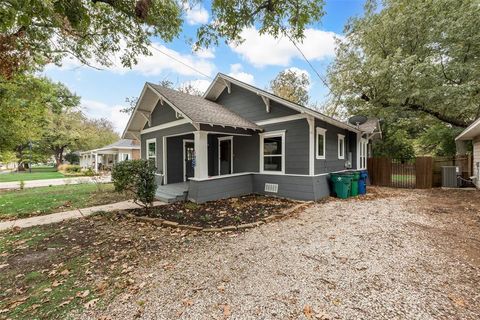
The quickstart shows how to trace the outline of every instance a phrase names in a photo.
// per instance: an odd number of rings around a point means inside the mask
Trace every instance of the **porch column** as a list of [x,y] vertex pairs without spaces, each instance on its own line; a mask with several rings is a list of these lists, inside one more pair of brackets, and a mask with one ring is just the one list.
[[98,153],[95,153],[95,168],[94,168],[96,173],[98,173]]
[[208,146],[207,137],[208,133],[204,131],[195,131],[194,134],[195,161],[194,176],[195,178],[199,179],[208,178]]

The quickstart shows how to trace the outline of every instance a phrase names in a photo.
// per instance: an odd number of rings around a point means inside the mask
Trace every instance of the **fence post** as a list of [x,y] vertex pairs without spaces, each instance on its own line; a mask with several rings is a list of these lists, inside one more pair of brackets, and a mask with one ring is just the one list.
[[427,189],[432,188],[433,172],[433,161],[432,157],[417,157],[415,161],[415,172],[416,178],[415,182],[416,188],[421,189]]

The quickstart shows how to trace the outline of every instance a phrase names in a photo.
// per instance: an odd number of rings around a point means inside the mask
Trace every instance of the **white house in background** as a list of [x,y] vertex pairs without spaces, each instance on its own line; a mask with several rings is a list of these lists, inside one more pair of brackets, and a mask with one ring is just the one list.
[[456,137],[456,141],[472,141],[473,147],[473,174],[474,178],[473,179],[476,186],[480,189],[480,118],[475,121],[460,134]]
[[114,143],[97,149],[80,152],[80,166],[85,169],[91,168],[98,172],[99,169],[111,169],[114,164],[125,160],[140,159],[140,143],[136,140],[126,139],[122,139]]

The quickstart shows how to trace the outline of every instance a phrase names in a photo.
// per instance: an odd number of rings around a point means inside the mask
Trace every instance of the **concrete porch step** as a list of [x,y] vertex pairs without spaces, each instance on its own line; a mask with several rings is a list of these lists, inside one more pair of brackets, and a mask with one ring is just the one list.
[[176,202],[185,201],[187,197],[187,193],[189,193],[185,191],[184,193],[180,194],[171,194],[159,191],[157,191],[155,197],[157,199],[164,202],[168,203],[172,203]]
[[177,183],[173,184],[162,185],[157,187],[156,194],[155,198],[159,200],[164,202],[169,203],[184,201],[187,199],[188,191],[188,183]]

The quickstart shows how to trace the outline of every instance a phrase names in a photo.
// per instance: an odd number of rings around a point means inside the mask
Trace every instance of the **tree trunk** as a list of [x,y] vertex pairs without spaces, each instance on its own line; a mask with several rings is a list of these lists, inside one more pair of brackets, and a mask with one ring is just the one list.
[[62,163],[63,165],[63,156],[64,148],[66,147],[63,147],[55,149],[54,157],[55,157],[56,164],[55,165],[57,169]]

